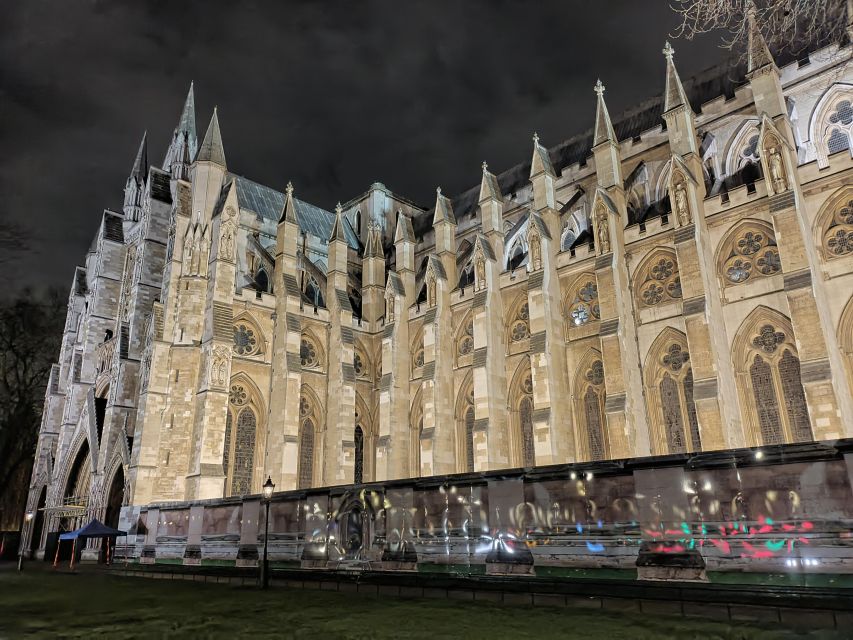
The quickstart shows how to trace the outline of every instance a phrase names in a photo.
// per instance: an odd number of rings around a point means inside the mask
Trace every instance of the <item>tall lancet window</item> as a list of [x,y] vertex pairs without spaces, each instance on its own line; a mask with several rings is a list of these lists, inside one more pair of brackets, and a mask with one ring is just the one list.
[[355,427],[354,436],[354,484],[360,484],[363,482],[364,456],[364,435],[361,425]]
[[298,447],[299,445],[297,476],[298,480],[298,488],[309,488],[313,485],[315,426],[319,422],[316,412],[320,409],[303,393],[300,398],[300,425]]
[[605,429],[604,406],[605,397],[604,370],[600,354],[594,350],[580,365],[576,375],[574,387],[575,391],[576,413],[579,424],[579,451],[582,458],[590,460],[602,460],[608,458],[609,452]]
[[519,403],[519,421],[521,433],[521,442],[522,462],[524,466],[535,466],[535,449],[533,429],[533,413],[532,380],[529,372],[522,383],[522,392],[523,394]]

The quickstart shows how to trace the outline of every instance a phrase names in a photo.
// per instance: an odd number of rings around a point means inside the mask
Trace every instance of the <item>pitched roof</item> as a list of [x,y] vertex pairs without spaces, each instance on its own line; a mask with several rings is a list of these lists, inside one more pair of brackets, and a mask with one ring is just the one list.
[[[240,208],[252,211],[262,219],[278,222],[285,200],[285,195],[269,187],[262,185],[242,176],[230,173],[229,176],[236,180],[238,203]],[[330,212],[294,197],[293,201],[295,206],[298,223],[301,230],[316,237],[326,240],[330,237],[335,215]],[[357,236],[351,227],[348,220],[344,218],[344,231],[349,246],[357,250],[360,244]]]
[[227,168],[218,119],[218,110],[215,108],[205,136],[196,156],[196,161],[206,161],[213,162]]

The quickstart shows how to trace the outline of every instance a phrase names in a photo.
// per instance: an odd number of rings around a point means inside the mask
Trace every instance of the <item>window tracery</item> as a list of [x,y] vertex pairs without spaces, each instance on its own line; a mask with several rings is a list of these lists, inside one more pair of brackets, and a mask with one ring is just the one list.
[[521,461],[524,466],[535,466],[535,449],[533,429],[533,387],[531,374],[529,370],[521,381],[520,386],[521,396],[518,407],[519,423],[521,446]]
[[319,366],[319,349],[312,339],[303,334],[300,344],[300,355],[301,365],[306,368],[315,368]]
[[701,451],[702,447],[693,393],[693,376],[685,335],[673,329],[665,329],[652,346],[645,370],[646,392],[654,437],[656,453],[683,453],[689,451]]
[[836,103],[834,109],[829,115],[827,119],[828,123],[825,129],[825,141],[827,148],[828,156],[851,148],[851,141],[853,138],[853,105],[850,98],[840,100]]
[[731,285],[741,284],[757,277],[770,276],[777,274],[781,271],[781,261],[774,235],[768,227],[750,224],[742,227],[732,234],[724,244],[724,249],[723,253],[726,257],[722,265],[722,273],[727,283]]
[[527,301],[519,306],[511,325],[510,332],[510,338],[512,342],[518,342],[528,338],[530,334],[529,321],[529,305]]
[[844,256],[853,253],[853,197],[844,201],[836,207],[828,226],[824,234],[823,241],[826,254],[831,258]]
[[582,326],[592,321],[596,321],[600,320],[600,308],[598,300],[598,296],[597,283],[591,275],[589,279],[583,281],[575,290],[567,309],[568,315],[571,323],[576,326]]
[[457,345],[457,352],[459,356],[467,355],[473,352],[474,348],[474,340],[473,335],[474,331],[473,326],[473,318],[469,318],[465,326],[464,331],[458,340]]
[[259,341],[256,336],[254,328],[245,323],[240,323],[235,325],[233,330],[234,342],[232,347],[234,352],[239,355],[249,356],[258,354],[259,348]]
[[353,362],[353,367],[357,378],[369,378],[370,374],[370,367],[367,358],[360,349],[356,349],[354,353]]
[[354,463],[354,484],[360,484],[363,482],[364,461],[364,433],[362,427],[357,425],[354,432],[354,454],[355,458]]
[[751,388],[750,392],[755,412],[756,434],[762,444],[779,444],[787,442],[801,442],[814,440],[801,378],[800,363],[788,329],[782,328],[772,319],[755,325],[751,332],[747,357],[747,373]]
[[639,275],[638,299],[641,307],[650,307],[679,300],[682,298],[682,293],[679,269],[675,256],[667,252],[657,252],[647,260]]
[[244,387],[238,384],[232,384],[229,394],[229,403],[236,406],[244,406],[248,401],[248,395]]
[[318,418],[315,414],[315,409],[311,400],[303,392],[300,398],[299,410],[300,416],[299,447],[299,453],[297,474],[298,478],[298,488],[311,488],[313,481],[314,448],[315,430],[315,424],[319,422]]
[[257,423],[255,415],[251,408],[242,409],[237,419],[234,447],[234,460],[231,475],[231,495],[243,495],[251,493],[251,487]]
[[604,460],[607,456],[607,449],[604,431],[604,411],[603,413],[605,391],[604,386],[604,373],[603,364],[600,359],[595,359],[583,371],[580,397],[582,402],[581,410],[587,437],[586,442],[589,460]]

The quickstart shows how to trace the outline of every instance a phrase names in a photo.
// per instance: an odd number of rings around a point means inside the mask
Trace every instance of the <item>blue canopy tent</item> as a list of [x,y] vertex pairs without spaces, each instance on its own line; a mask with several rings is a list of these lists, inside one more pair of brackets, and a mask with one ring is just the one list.
[[107,538],[107,562],[109,565],[110,559],[110,541],[118,537],[127,535],[126,531],[121,531],[105,525],[96,519],[93,519],[90,523],[79,529],[61,534],[57,546],[57,551],[54,563],[55,567],[58,561],[59,546],[63,540],[73,540],[73,546],[70,564],[70,568],[73,568],[74,561],[74,557],[76,553],[76,543],[78,539],[85,540],[93,538]]

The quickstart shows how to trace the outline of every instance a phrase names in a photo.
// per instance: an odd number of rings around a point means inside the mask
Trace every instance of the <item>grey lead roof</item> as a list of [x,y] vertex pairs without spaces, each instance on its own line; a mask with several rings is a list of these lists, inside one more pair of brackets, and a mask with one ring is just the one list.
[[[285,200],[285,194],[238,175],[228,174],[236,180],[238,201],[240,208],[252,211],[260,218],[278,223]],[[335,218],[334,214],[321,208],[301,200],[293,198],[300,230],[326,241],[330,237]],[[343,221],[344,230],[349,246],[358,251],[359,245],[359,239],[344,216]]]

